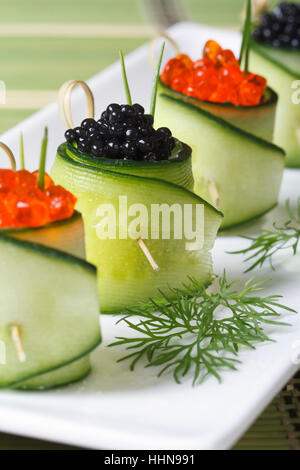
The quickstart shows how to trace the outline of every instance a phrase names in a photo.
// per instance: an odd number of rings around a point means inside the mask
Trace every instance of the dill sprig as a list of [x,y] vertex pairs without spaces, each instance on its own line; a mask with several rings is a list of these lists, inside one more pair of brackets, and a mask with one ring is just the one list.
[[262,234],[256,237],[244,236],[242,238],[252,241],[249,247],[243,250],[232,252],[232,254],[239,254],[250,255],[245,260],[245,262],[254,261],[246,271],[247,273],[257,267],[261,267],[268,261],[273,270],[273,256],[280,251],[285,250],[291,250],[294,256],[297,252],[300,239],[300,197],[297,203],[297,208],[295,212],[292,211],[289,200],[286,201],[285,209],[290,219],[281,226],[275,223],[273,225],[273,230],[264,230]]
[[131,360],[130,369],[133,370],[138,362],[143,362],[146,367],[160,367],[158,377],[169,370],[178,384],[190,372],[193,376],[193,385],[201,383],[206,376],[211,375],[221,382],[221,370],[235,370],[240,362],[237,355],[241,347],[255,349],[255,344],[271,340],[264,331],[263,324],[278,325],[288,325],[277,321],[282,311],[294,312],[293,310],[279,303],[281,297],[276,295],[266,297],[258,296],[266,281],[254,283],[253,278],[247,281],[239,291],[235,287],[236,281],[229,282],[225,274],[216,280],[217,287],[216,292],[209,293],[201,282],[191,278],[189,286],[183,285],[182,289],[170,289],[172,296],[160,292],[161,300],[152,300],[147,304],[141,304],[140,308],[129,309],[119,321],[124,323],[137,335],[133,337],[117,337],[115,342],[109,345],[125,347],[130,353],[117,361]]

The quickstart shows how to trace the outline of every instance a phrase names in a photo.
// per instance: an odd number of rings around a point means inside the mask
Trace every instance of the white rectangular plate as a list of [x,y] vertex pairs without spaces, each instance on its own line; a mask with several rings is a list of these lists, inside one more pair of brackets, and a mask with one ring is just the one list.
[[[115,348],[105,348],[120,332],[124,332],[123,327],[116,327],[114,318],[102,317],[101,321],[105,342],[93,355],[93,373],[84,382],[58,390],[40,393],[26,393],[6,391],[0,393],[0,427],[2,431],[98,449],[228,449],[237,441],[298,368],[293,359],[299,349],[300,331],[300,315],[289,315],[284,318],[291,323],[290,327],[273,328],[269,332],[277,342],[260,345],[255,351],[244,350],[241,354],[242,364],[237,372],[224,372],[222,385],[211,378],[202,385],[192,388],[190,380],[181,385],[176,385],[169,374],[160,379],[156,378],[156,370],[137,368],[136,372],[130,372],[126,363],[117,364],[116,360],[125,352]],[[257,233],[273,221],[284,217],[284,201],[289,197],[294,204],[299,194],[299,171],[286,170],[279,205],[277,209],[251,226],[219,236],[214,253],[215,272],[221,274],[225,268],[230,279],[245,279],[250,276],[243,275],[242,257],[225,254],[229,250],[234,250],[247,245],[236,235]],[[17,152],[20,130],[24,133],[27,166],[33,169],[37,168],[41,138],[44,126],[48,125],[50,141],[48,165],[52,164],[56,148],[63,140],[64,129],[59,117],[57,105],[53,104],[34,115],[4,135],[2,139]],[[300,279],[300,259],[287,254],[276,259],[277,267],[275,273],[267,267],[256,272],[257,279],[273,278],[265,288],[264,294],[282,294],[284,303],[300,311],[299,283]],[[240,42],[240,34],[183,22],[170,29],[169,33],[179,44],[182,50],[195,58],[200,56],[205,40],[214,38],[237,52]],[[152,78],[152,70],[148,62],[147,45],[127,56],[127,68],[134,100],[145,105],[149,102]],[[96,98],[96,116],[109,102],[125,102],[119,64],[115,64],[89,81]],[[76,89],[73,100],[73,110],[78,123],[84,115],[84,99],[81,91]],[[165,60],[174,52],[167,45]]]

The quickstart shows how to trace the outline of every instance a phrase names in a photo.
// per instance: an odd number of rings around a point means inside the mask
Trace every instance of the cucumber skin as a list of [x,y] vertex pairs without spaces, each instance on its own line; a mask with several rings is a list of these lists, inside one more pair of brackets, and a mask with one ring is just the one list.
[[143,162],[127,161],[115,159],[115,160],[101,158],[97,159],[87,154],[83,154],[79,152],[71,144],[66,144],[65,148],[66,154],[79,163],[86,164],[102,170],[115,171],[119,173],[127,174],[150,178],[155,178],[170,182],[183,187],[190,191],[193,191],[194,185],[192,166],[192,156],[191,148],[186,144],[176,141],[176,145],[172,153],[173,159],[159,161],[157,162]]
[[16,390],[29,391],[43,391],[52,389],[72,384],[82,380],[90,374],[91,370],[90,358],[88,354],[82,358],[73,362],[54,371],[43,374],[36,377],[20,383],[14,387]]
[[269,101],[263,105],[246,107],[244,106],[235,106],[227,103],[221,104],[202,101],[196,98],[185,95],[175,91],[163,84],[161,79],[159,83],[158,94],[167,95],[179,100],[185,102],[202,109],[219,118],[239,128],[268,141],[273,142],[276,108],[278,100],[278,96],[274,91],[269,88],[267,90],[270,95]]
[[[274,139],[275,143],[283,148],[286,152],[286,167],[300,168],[300,104],[294,104],[292,101],[292,93],[297,90],[292,89],[292,83],[300,79],[300,73],[296,74],[267,55],[268,48],[258,45],[252,41],[250,57],[250,65],[252,69],[258,73],[264,73],[270,84],[279,94],[279,98],[275,126]],[[296,130],[298,128],[299,135],[297,138]],[[300,53],[299,55],[299,63],[300,61]]]
[[[171,285],[175,287],[186,281],[186,276],[203,278],[204,283],[210,282],[212,274],[212,264],[210,251],[214,243],[217,231],[221,222],[222,214],[205,201],[184,188],[169,182],[153,178],[147,178],[94,167],[74,160],[66,153],[66,144],[62,144],[59,148],[51,173],[55,181],[68,189],[78,197],[78,209],[82,212],[85,224],[87,257],[98,267],[98,279],[101,313],[107,314],[118,313],[128,307],[134,307],[147,300],[151,297],[157,296],[158,288],[165,290]],[[97,205],[105,203],[111,203],[116,206],[118,194],[124,194],[128,196],[128,205],[138,202],[147,205],[158,202],[187,202],[204,204],[206,216],[205,233],[205,249],[200,262],[198,254],[196,265],[195,256],[182,251],[181,244],[184,245],[184,240],[147,240],[147,245],[161,268],[160,272],[155,274],[135,240],[99,240],[96,236],[96,231],[91,229],[97,222],[95,217]],[[183,271],[178,271],[178,263]]]
[[[31,253],[42,255],[50,260],[56,259],[66,263],[72,263],[84,269],[92,274],[96,274],[96,270],[95,266],[79,258],[77,258],[69,254],[34,242],[26,241],[14,237],[10,235],[10,232],[3,233],[3,230],[0,234],[0,242],[14,245]],[[67,383],[60,378],[60,368],[66,368],[66,373],[69,365],[73,370],[73,364],[86,356],[101,344],[102,340],[101,334],[99,329],[96,341],[92,344],[83,352],[65,361],[61,361],[61,362],[52,367],[47,367],[41,370],[34,372],[21,373],[19,378],[17,378],[8,382],[2,382],[0,385],[0,389],[13,388],[25,382],[33,380],[37,382],[39,377],[48,374],[53,374],[53,382],[52,386],[59,386],[63,382],[64,386]],[[59,380],[60,384],[56,384],[55,371],[59,372]],[[84,374],[87,375],[87,369]]]
[[[221,230],[238,226],[258,217],[273,209],[277,202],[284,165],[284,151],[268,141],[251,134],[208,112],[185,101],[179,100],[169,95],[159,94],[158,99],[158,108],[161,112],[157,114],[155,125],[160,126],[164,122],[178,138],[188,140],[193,150],[193,166],[195,185],[195,192],[205,199],[212,203],[208,187],[208,180],[215,181],[220,192],[221,200],[220,210],[225,213]],[[242,192],[245,193],[247,185],[244,180],[240,190],[238,184],[239,180],[243,181],[246,175],[251,174],[250,156],[249,151],[251,145],[253,149],[253,161],[255,162],[256,154],[259,149],[269,155],[267,166],[274,174],[274,194],[266,204],[264,199],[260,210],[257,190],[247,191],[248,197],[244,199],[248,209],[241,207],[242,202],[241,197]],[[245,146],[244,152],[248,151],[248,161],[240,155],[241,145]],[[226,154],[222,155],[225,145],[225,140],[229,135],[232,143],[227,145]],[[267,174],[263,181],[264,187],[269,188],[270,175]],[[255,165],[254,169],[261,180],[266,172],[258,172]],[[187,130],[182,126],[183,118],[188,124]],[[241,164],[240,173],[235,166]],[[215,137],[219,133],[219,144]],[[260,158],[255,164],[260,166]],[[208,154],[207,158],[205,154],[206,147]],[[275,158],[269,159],[273,153]],[[207,140],[203,133],[207,133]],[[228,162],[224,168],[224,161]],[[190,139],[186,138],[190,133]]]

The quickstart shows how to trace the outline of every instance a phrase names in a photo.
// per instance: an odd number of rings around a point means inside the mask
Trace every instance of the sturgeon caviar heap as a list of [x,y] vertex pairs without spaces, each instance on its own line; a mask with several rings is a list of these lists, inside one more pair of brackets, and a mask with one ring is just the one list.
[[42,226],[52,222],[68,218],[73,215],[77,198],[60,186],[56,186],[50,176],[46,174],[44,176],[44,191],[40,190],[38,184],[38,170],[32,173],[26,170],[15,171],[4,169],[0,169],[0,228],[11,228],[34,227]]
[[231,50],[222,48],[216,41],[210,40],[205,45],[203,54],[203,58],[194,62],[186,54],[180,54],[168,61],[161,75],[161,80],[165,85],[182,94],[194,97],[200,100],[218,103],[230,103],[234,105],[249,106],[255,106],[264,102],[264,95],[267,85],[267,81],[261,76],[241,70],[239,62],[236,58]]
[[258,41],[272,46],[300,50],[300,4],[283,2],[276,7],[272,13],[266,13],[263,17],[261,23],[258,28],[253,31],[253,38]]
[[153,127],[154,120],[152,114],[145,114],[144,108],[138,104],[128,105],[110,104],[102,114],[100,119],[96,121],[90,118],[84,120],[79,128],[69,129],[65,132],[66,141],[71,144],[76,144],[79,152],[86,153],[91,153],[95,158],[103,157],[111,159],[118,159],[153,162],[163,160],[167,160],[170,156],[175,145],[175,141],[170,130],[165,127],[160,128],[156,130]]

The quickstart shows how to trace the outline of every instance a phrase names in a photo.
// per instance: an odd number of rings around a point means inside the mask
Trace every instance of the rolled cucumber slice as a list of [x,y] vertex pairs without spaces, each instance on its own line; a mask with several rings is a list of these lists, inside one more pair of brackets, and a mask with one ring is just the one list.
[[257,52],[265,56],[270,60],[278,64],[281,68],[285,70],[291,74],[300,77],[300,54],[299,50],[295,50],[283,48],[273,47],[269,45],[260,43],[252,39],[251,48]]
[[104,170],[116,171],[119,173],[128,174],[153,178],[158,178],[178,185],[192,191],[194,186],[192,167],[192,163],[191,150],[189,146],[177,140],[176,144],[169,159],[160,161],[153,163],[120,159],[109,159],[105,158],[97,159],[90,155],[78,152],[74,146],[67,144],[65,148],[66,153],[70,156],[72,160]]
[[46,373],[20,383],[13,388],[20,390],[26,390],[30,391],[37,390],[43,391],[44,390],[49,390],[53,388],[62,387],[65,385],[70,385],[83,379],[87,377],[91,371],[91,366],[90,355],[88,354],[77,361],[75,361],[68,365],[60,368],[52,372]]
[[222,228],[227,228],[250,220],[263,214],[275,206],[277,202],[285,163],[284,153],[281,149],[270,143],[242,130],[202,109],[191,104],[162,94],[159,97],[159,111],[157,115],[155,125],[159,126],[165,123],[179,139],[183,139],[191,144],[193,155],[193,168],[195,183],[195,192],[212,204],[216,204],[224,214]]
[[185,95],[175,91],[168,87],[160,80],[158,92],[160,94],[168,95],[176,99],[189,103],[194,106],[202,109],[250,133],[269,141],[273,141],[276,110],[278,100],[278,96],[271,88],[267,88],[265,95],[267,102],[257,106],[244,107],[246,106],[235,106],[231,104],[213,103],[206,101],[202,101],[196,98]]
[[90,357],[88,355],[74,362],[69,365],[62,367],[54,371],[43,374],[18,384],[15,388],[22,390],[45,390],[63,386],[71,384],[83,379],[88,376],[91,370]]
[[[252,41],[251,46],[250,63],[251,69],[258,73],[263,73],[272,87],[278,92],[279,96],[278,106],[275,125],[274,139],[275,143],[283,148],[286,152],[286,164],[290,167],[300,167],[300,121],[299,84],[295,83],[300,80],[300,51],[291,51],[275,48]],[[295,94],[295,99],[292,98]]]
[[[95,268],[83,260],[49,247],[15,238],[8,234],[0,236],[0,312],[0,336],[2,356],[5,352],[5,361],[0,366],[0,387],[11,387],[40,375],[53,372],[78,360],[94,349],[101,341],[99,322],[99,309],[96,284]],[[24,353],[22,358],[12,332],[18,329]],[[54,374],[51,380],[52,386],[56,383]]]
[[[73,153],[67,152],[67,144],[62,144],[58,149],[51,175],[57,184],[61,184],[78,197],[78,209],[83,215],[85,226],[87,259],[98,267],[98,286],[102,313],[115,313],[158,295],[158,289],[167,290],[169,286],[176,287],[187,281],[187,276],[196,277],[206,283],[210,281],[212,273],[211,251],[222,219],[222,214],[201,198],[179,185],[153,178],[122,173],[116,166],[113,172],[99,165],[91,165],[72,157]],[[135,239],[121,237],[119,233],[120,224],[119,215],[125,213],[120,206],[119,196],[125,197],[128,209],[138,203],[151,215],[151,206],[165,204],[169,207],[176,203],[182,211],[185,203],[194,207],[199,204],[203,209],[204,219],[204,243],[201,250],[191,251],[186,250],[187,237],[183,235],[181,239],[175,239],[171,225],[170,239],[163,239],[161,231],[158,239],[148,238],[145,242],[160,269],[155,273]],[[115,238],[100,239],[97,233],[99,221],[98,208],[108,203],[114,210],[108,216],[108,221],[116,230]],[[142,225],[138,229],[143,232],[148,229]],[[195,227],[195,211],[193,211],[193,222]],[[153,165],[148,163],[149,174]],[[128,223],[133,220],[129,216]],[[161,172],[161,178],[165,174]]]

